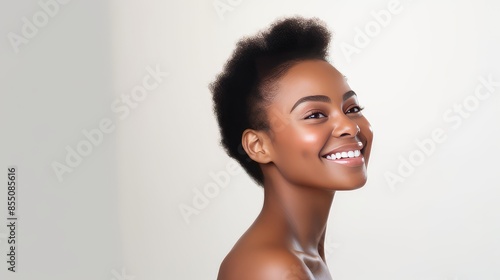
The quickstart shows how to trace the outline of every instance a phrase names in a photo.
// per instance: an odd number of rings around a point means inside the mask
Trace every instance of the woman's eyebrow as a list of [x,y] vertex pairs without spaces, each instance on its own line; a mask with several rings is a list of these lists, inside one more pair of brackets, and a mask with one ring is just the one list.
[[330,103],[331,101],[331,100],[328,96],[322,95],[313,95],[311,96],[306,96],[299,99],[293,106],[290,112],[290,113],[300,104],[304,102],[313,101],[317,101]]
[[345,93],[344,93],[343,97],[343,101],[345,101],[351,97],[353,96],[357,96],[355,92],[351,90],[349,91]]
[[[316,101],[329,103],[332,101],[331,100],[328,96],[324,95],[313,95],[311,96],[306,96],[301,98],[295,103],[290,111],[290,113],[300,104],[304,102],[312,101]],[[356,95],[357,94],[353,91],[351,90],[343,94],[343,101],[347,100],[348,99],[354,95]]]

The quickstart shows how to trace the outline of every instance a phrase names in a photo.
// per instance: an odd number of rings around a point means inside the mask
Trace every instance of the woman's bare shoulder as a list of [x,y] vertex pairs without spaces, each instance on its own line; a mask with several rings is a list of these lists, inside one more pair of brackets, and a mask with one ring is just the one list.
[[218,280],[270,280],[293,279],[307,280],[314,279],[305,265],[302,260],[286,248],[275,246],[260,246],[253,248],[242,246],[236,246],[226,257],[222,263],[219,271]]

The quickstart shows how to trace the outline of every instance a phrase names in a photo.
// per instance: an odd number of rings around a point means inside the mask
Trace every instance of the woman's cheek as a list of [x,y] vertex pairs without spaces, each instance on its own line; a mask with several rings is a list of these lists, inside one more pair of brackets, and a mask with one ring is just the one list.
[[318,136],[317,134],[309,133],[304,135],[303,134],[302,141],[307,144],[312,144],[318,142]]
[[373,131],[371,126],[369,122],[365,119],[364,120],[362,130],[364,134],[367,139],[370,143],[373,137]]
[[371,149],[373,138],[373,131],[371,126],[369,122],[364,118],[363,119],[359,124],[358,124],[360,128],[360,138],[366,143],[365,150],[365,154],[364,154],[366,163],[367,165],[370,157]]
[[301,134],[297,136],[300,137],[300,141],[299,146],[300,144],[301,154],[302,158],[306,159],[307,158],[315,158],[320,153],[321,149],[323,146],[324,142],[322,138],[318,132],[313,130],[302,130]]

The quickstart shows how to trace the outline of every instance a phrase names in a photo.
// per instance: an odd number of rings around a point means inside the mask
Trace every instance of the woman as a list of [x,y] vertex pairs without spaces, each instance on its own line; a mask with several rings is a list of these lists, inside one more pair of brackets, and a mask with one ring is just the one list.
[[211,86],[213,94],[214,108],[219,124],[222,138],[221,142],[228,154],[239,162],[247,172],[264,190],[264,204],[261,212],[252,225],[239,240],[221,264],[218,280],[332,279],[326,264],[323,247],[329,211],[336,191],[356,189],[364,185],[367,178],[367,167],[373,136],[370,125],[363,115],[355,93],[351,89],[342,74],[326,61],[330,34],[324,24],[320,20],[296,17],[277,21],[267,30],[241,40],[222,72]]

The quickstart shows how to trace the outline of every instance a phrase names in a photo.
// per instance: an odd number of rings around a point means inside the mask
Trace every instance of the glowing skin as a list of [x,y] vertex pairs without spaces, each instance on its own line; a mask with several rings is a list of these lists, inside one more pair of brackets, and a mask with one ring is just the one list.
[[259,131],[248,129],[243,133],[242,142],[243,148],[252,159],[260,163],[264,176],[264,204],[261,212],[253,224],[240,239],[225,259],[219,272],[219,280],[236,279],[240,280],[311,279],[332,279],[326,264],[323,247],[328,216],[335,191],[356,189],[364,185],[367,178],[366,168],[370,153],[373,135],[370,125],[362,114],[356,95],[347,84],[343,75],[327,62],[320,60],[307,60],[294,65],[278,82],[278,87],[270,106],[266,109],[270,127],[269,131]]
[[[340,165],[325,159],[321,156],[342,145],[349,144],[361,143],[370,145],[372,136],[370,125],[360,112],[356,112],[360,108],[356,96],[350,88],[341,74],[327,62],[319,61],[307,61],[295,66],[279,81],[279,92],[270,107],[270,111],[281,120],[286,120],[287,124],[277,129],[271,128],[270,134],[272,159],[273,165],[263,167],[271,173],[280,173],[276,176],[266,176],[266,178],[282,177],[289,183],[303,186],[334,190],[356,189],[366,183],[366,165],[361,165],[355,168]],[[299,104],[293,108],[297,100],[308,96],[325,97],[317,101],[307,101]],[[363,155],[366,159],[369,155],[369,149],[364,148]]]

